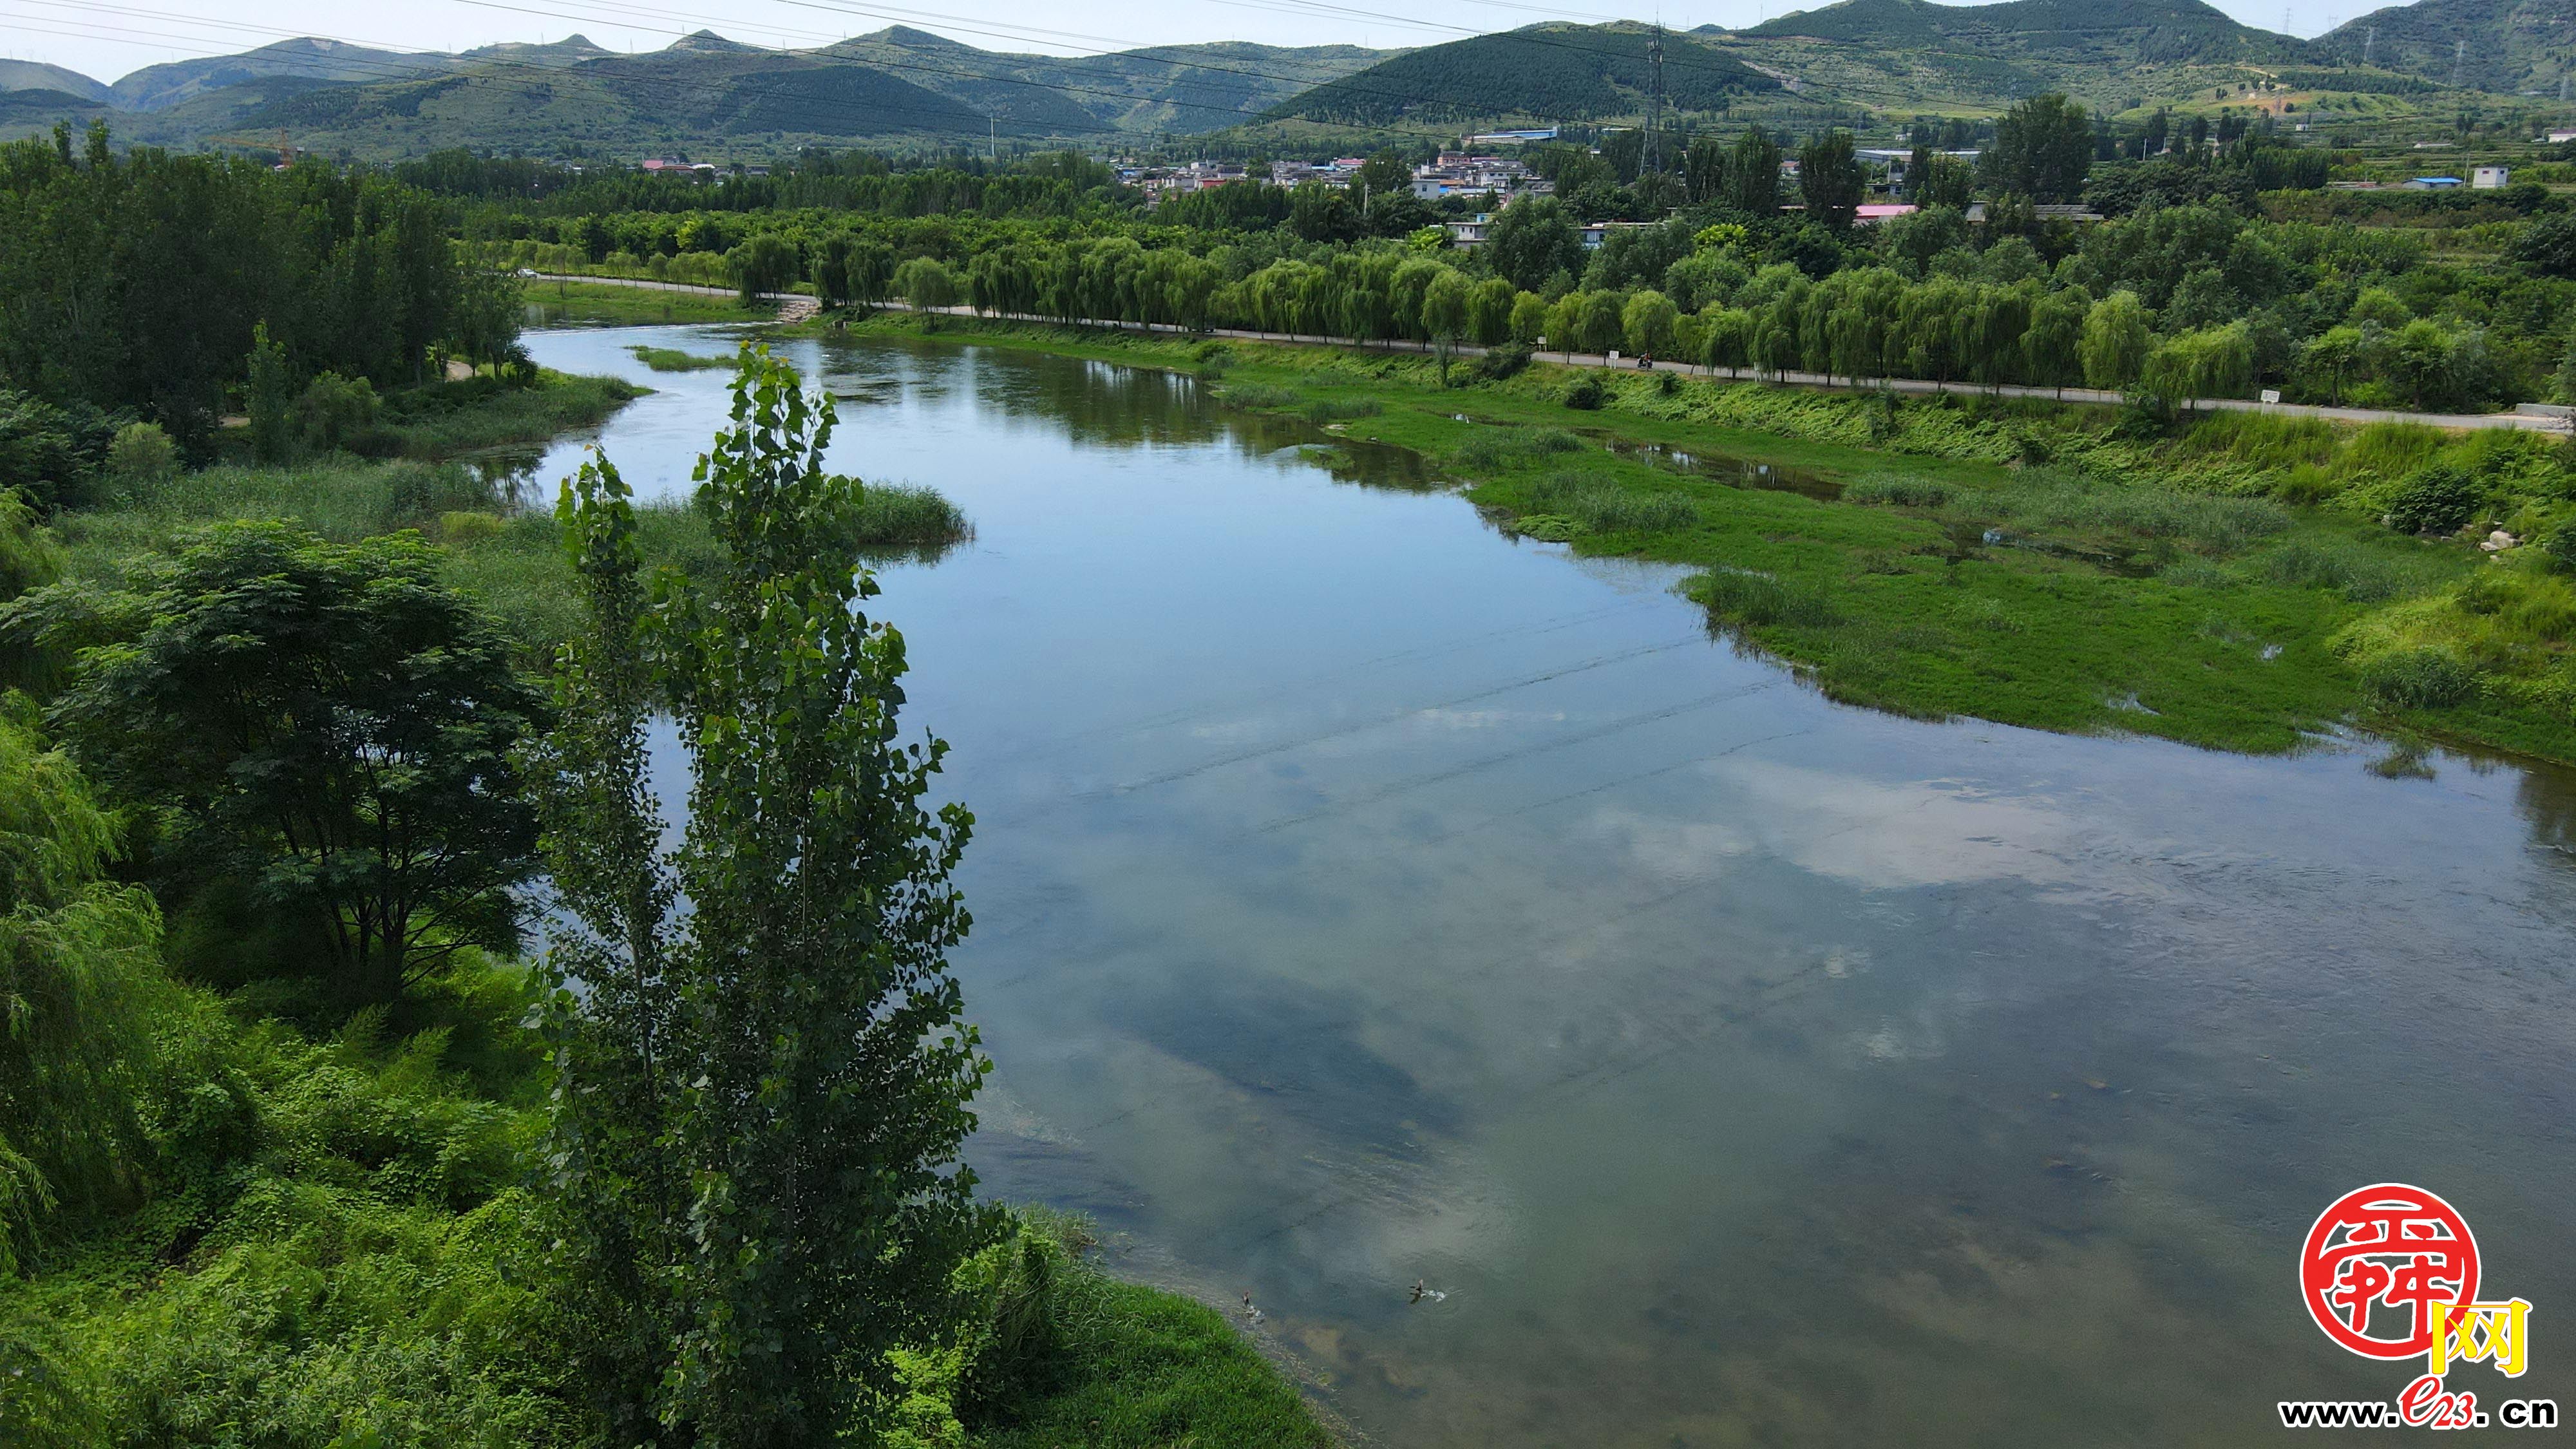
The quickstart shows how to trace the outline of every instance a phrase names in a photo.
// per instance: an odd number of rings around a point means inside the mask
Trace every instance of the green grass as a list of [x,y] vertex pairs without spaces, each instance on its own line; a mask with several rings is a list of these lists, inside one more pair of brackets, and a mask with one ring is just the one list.
[[628,350],[650,369],[657,372],[682,372],[703,370],[730,369],[736,365],[738,359],[732,355],[705,355],[689,353],[681,350],[638,344]]
[[[219,467],[178,477],[150,490],[120,494],[99,507],[60,515],[52,527],[73,577],[110,577],[131,557],[168,551],[188,532],[225,520],[285,517],[337,542],[403,529],[415,529],[446,546],[447,581],[472,595],[499,620],[532,664],[546,659],[579,623],[580,609],[550,510],[508,515],[492,487],[463,465],[405,460],[374,462],[341,457],[289,468]],[[929,489],[873,484],[865,489],[850,544],[853,557],[876,562],[927,556],[972,536],[971,526],[954,504]],[[705,518],[685,504],[639,506],[639,546],[648,564],[693,570],[716,556]]]
[[478,449],[549,440],[573,428],[595,425],[650,390],[616,377],[572,375],[541,371],[537,387],[507,387],[486,375],[399,392],[388,399],[381,421],[402,455],[414,458],[441,458]]
[[1159,1449],[1186,1444],[1198,1449],[1327,1449],[1336,1442],[1307,1411],[1296,1390],[1220,1313],[1194,1300],[1085,1270],[1066,1285],[1071,1328],[1064,1346],[1065,1372],[1059,1386],[1015,1405],[1011,1420],[974,1434],[975,1449]]
[[[72,577],[109,578],[133,557],[170,551],[189,532],[226,520],[286,518],[339,543],[412,528],[445,546],[448,582],[471,594],[500,621],[532,666],[543,663],[579,623],[579,608],[550,509],[513,513],[492,482],[465,464],[414,457],[380,462],[339,454],[286,466],[221,465],[156,481],[111,487],[97,505],[60,514],[50,528]],[[404,394],[406,412],[396,425],[409,451],[443,443],[457,450],[544,438],[602,417],[641,391],[615,379],[548,374],[539,389],[501,388],[484,378]],[[931,490],[897,485],[868,485],[848,543],[853,558],[870,562],[929,557],[972,536],[971,524],[954,504]],[[639,507],[639,545],[648,564],[693,570],[716,556],[705,519],[685,504]]]
[[[1565,369],[1539,364],[1509,379],[1442,389],[1433,363],[1416,355],[1229,342],[1224,400],[1243,408],[1344,417],[1347,436],[1413,448],[1439,463],[1505,529],[1598,552],[1703,569],[1689,588],[1717,628],[1780,657],[1835,699],[1929,719],[1963,716],[2066,732],[2138,732],[2216,748],[2274,753],[2349,720],[2576,762],[2576,667],[2566,610],[2536,582],[2503,605],[2477,598],[2482,556],[2462,543],[2404,538],[2376,523],[2398,481],[2436,456],[2489,480],[2492,513],[2528,538],[2569,516],[2565,465],[2545,440],[2493,431],[2454,438],[2413,424],[2344,429],[2255,414],[2217,414],[2167,436],[2125,436],[2112,412],[2035,401],[1923,400],[1607,373],[1601,410],[1563,406]],[[1197,363],[1188,340],[950,319],[948,332],[979,342],[1186,371]],[[1770,463],[1843,486],[1838,500],[1731,485],[1721,472],[1679,468],[1610,442]],[[2431,648],[2465,662],[2474,691],[2371,688],[2367,680],[2394,678],[2382,655]],[[853,319],[854,330],[912,331],[898,319]],[[2510,579],[2546,577],[2528,549]]]
[[527,282],[524,297],[541,325],[594,324],[712,323],[767,321],[776,316],[774,303],[746,307],[735,297],[602,282],[550,281]]

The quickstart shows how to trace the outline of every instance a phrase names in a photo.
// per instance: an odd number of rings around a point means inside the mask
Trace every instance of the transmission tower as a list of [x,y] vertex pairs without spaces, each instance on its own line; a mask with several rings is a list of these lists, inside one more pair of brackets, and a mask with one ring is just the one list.
[[1648,54],[1650,69],[1650,87],[1644,155],[1644,170],[1648,173],[1659,173],[1662,169],[1660,150],[1660,118],[1665,96],[1663,72],[1663,29],[1658,19],[1651,33]]
[[2466,43],[2464,39],[2455,42],[2455,60],[2450,82],[2451,87],[2455,89],[2461,87],[2465,58]]
[[2372,62],[2372,55],[2375,47],[2376,29],[2375,25],[2368,28],[2366,33],[2365,48],[2363,62],[2364,66],[2369,66]]

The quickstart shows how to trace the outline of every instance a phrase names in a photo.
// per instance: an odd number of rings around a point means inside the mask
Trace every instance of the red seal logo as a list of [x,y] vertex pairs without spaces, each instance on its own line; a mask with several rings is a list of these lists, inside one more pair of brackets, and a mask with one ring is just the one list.
[[2336,1343],[2364,1357],[2392,1360],[2424,1355],[2431,1347],[2435,1321],[2428,1304],[2464,1305],[2474,1300],[2479,1284],[2479,1255],[2474,1236],[2462,1216],[2442,1198],[2423,1189],[2401,1184],[2381,1184],[2353,1191],[2326,1208],[2309,1231],[2301,1257],[2301,1296],[2314,1320]]

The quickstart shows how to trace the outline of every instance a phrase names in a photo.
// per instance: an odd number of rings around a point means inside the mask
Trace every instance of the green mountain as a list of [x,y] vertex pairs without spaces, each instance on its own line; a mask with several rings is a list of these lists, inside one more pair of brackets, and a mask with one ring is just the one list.
[[[1650,29],[1628,21],[1590,27],[1550,23],[1423,48],[1374,65],[1275,105],[1264,118],[1356,126],[1386,126],[1407,122],[1583,121],[1638,116],[1651,84]],[[1683,112],[1721,110],[1738,97],[1779,90],[1779,83],[1690,33],[1665,34],[1664,81],[1669,104]]]
[[1243,43],[1178,45],[1081,58],[988,52],[910,27],[898,26],[829,46],[813,53],[875,65],[999,119],[1004,131],[1077,136],[1088,133],[1205,132],[1241,123],[1286,99],[1385,59],[1393,53],[1352,46],[1285,48]]
[[179,147],[208,141],[253,146],[280,144],[381,160],[456,145],[544,155],[607,155],[755,144],[763,154],[783,145],[899,141],[969,144],[987,137],[1084,142],[1151,133],[1200,133],[1237,124],[1288,98],[1397,54],[1349,46],[1286,48],[1234,43],[1171,46],[1083,58],[997,53],[900,25],[809,52],[763,50],[702,29],[650,54],[610,53],[578,35],[545,45],[501,44],[454,54],[379,52],[316,39],[288,41],[239,55],[147,66],[109,87],[57,67],[28,65],[0,72],[0,137],[108,115],[121,139]]
[[577,33],[561,41],[544,43],[506,42],[477,47],[460,53],[457,58],[465,62],[500,62],[522,65],[547,66],[564,66],[613,54]]
[[2116,65],[2265,61],[2303,57],[2304,45],[2295,38],[2246,26],[2200,0],[2014,0],[1982,5],[1944,5],[1922,0],[1846,0],[1819,10],[1793,13],[1740,33],[1748,37],[1793,36],[1890,47],[1979,46],[2008,57],[2055,57]]
[[2345,64],[2358,64],[2366,54],[2373,65],[2442,84],[2451,83],[2455,71],[2462,85],[2503,93],[2534,92],[2555,96],[2563,78],[2576,72],[2576,15],[2528,0],[2421,0],[2417,4],[2380,9],[2341,26],[2313,42],[2319,52]]
[[86,76],[62,67],[44,63],[15,60],[0,60],[0,93],[24,91],[61,93],[86,102],[101,104],[114,104],[114,95],[110,88]]
[[356,83],[387,81],[435,71],[453,64],[455,58],[439,53],[410,54],[369,49],[326,39],[305,38],[283,41],[238,55],[191,59],[148,66],[120,78],[112,88],[117,106],[138,110],[159,110],[236,84],[277,78]]
[[1716,48],[1783,77],[1793,88],[1888,109],[1949,104],[1990,107],[2047,90],[2063,90],[2094,105],[2117,110],[2135,96],[2190,89],[2211,69],[2229,72],[2312,60],[2307,42],[2247,26],[2199,0],[2014,0],[1978,5],[1935,4],[1925,0],[1845,0],[1816,10],[1797,12],[1739,32],[1700,31]]
[[557,68],[484,64],[405,82],[314,87],[230,119],[228,129],[254,142],[280,132],[309,150],[382,159],[456,146],[541,155],[644,154],[756,139],[766,149],[821,141],[934,137],[961,141],[986,135],[988,118],[956,102],[871,68],[747,49],[736,51],[701,45],[633,56],[614,55]]

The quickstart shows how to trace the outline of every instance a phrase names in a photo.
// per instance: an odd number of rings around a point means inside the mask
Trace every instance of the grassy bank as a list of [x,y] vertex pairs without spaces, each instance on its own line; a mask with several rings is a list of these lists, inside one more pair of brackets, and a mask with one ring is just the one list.
[[[2182,422],[2042,402],[1833,393],[1651,373],[1525,367],[1498,378],[1456,363],[1448,389],[1428,357],[1076,331],[944,318],[939,336],[1196,372],[1234,405],[1330,420],[1344,435],[1416,448],[1460,481],[1501,530],[1583,552],[1677,563],[1703,570],[1687,588],[1715,628],[1788,661],[1835,699],[1927,718],[1965,716],[2061,731],[2128,731],[2232,750],[2281,751],[2344,721],[2576,762],[2576,583],[2542,547],[2517,546],[2492,563],[2473,541],[2496,527],[2533,542],[2576,524],[2576,479],[2562,445],[2537,435],[2492,431],[2457,437],[2406,424],[2353,429],[2238,412]],[[912,335],[911,318],[843,318],[852,331]],[[2440,526],[2434,538],[2388,525],[2391,516]]]
[[486,448],[550,440],[570,430],[598,424],[649,390],[615,377],[572,375],[544,370],[534,387],[509,387],[486,375],[399,392],[387,398],[380,422],[393,450],[409,458],[435,459]]
[[[524,1026],[529,986],[515,969],[476,957],[405,1003],[399,1026],[373,1014],[317,1038],[156,973],[135,975],[163,1051],[130,1152],[138,1181],[100,1213],[61,1225],[0,1281],[0,1440],[29,1449],[250,1443],[296,1449],[365,1444],[571,1446],[588,1443],[567,1335],[576,1313],[546,1246],[559,1226],[525,1185],[546,1138],[543,1045]],[[959,1312],[940,1341],[893,1355],[907,1392],[889,1413],[888,1449],[1329,1449],[1293,1386],[1212,1308],[1105,1274],[1082,1222],[1035,1210],[955,1274]]]
[[736,297],[603,282],[541,280],[526,282],[524,295],[536,325],[555,326],[571,324],[632,325],[671,323],[767,322],[775,317],[775,304],[764,303],[746,307]]
[[[461,464],[407,459],[379,462],[340,456],[284,468],[224,466],[120,491],[97,506],[60,515],[51,528],[73,577],[107,577],[137,556],[168,551],[191,531],[226,520],[288,518],[331,540],[341,542],[413,528],[445,546],[446,576],[499,618],[534,667],[576,626],[580,611],[550,508],[511,512],[493,479]],[[850,546],[855,557],[881,562],[933,553],[972,535],[956,506],[927,488],[872,486]],[[691,569],[714,556],[704,517],[684,504],[655,504],[638,509],[639,544],[648,563]]]

